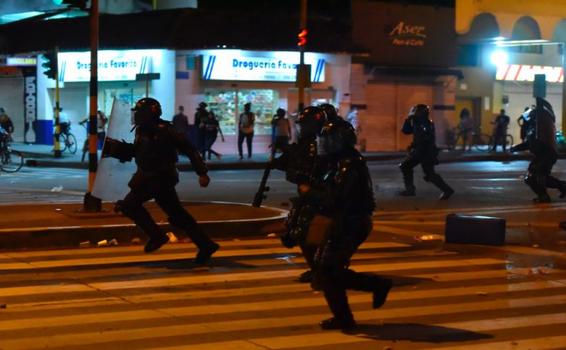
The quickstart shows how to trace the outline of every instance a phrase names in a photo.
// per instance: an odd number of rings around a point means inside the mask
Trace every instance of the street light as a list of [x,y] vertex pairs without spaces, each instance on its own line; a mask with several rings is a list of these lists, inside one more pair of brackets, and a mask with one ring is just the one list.
[[492,53],[490,58],[492,63],[496,66],[499,66],[507,64],[509,60],[509,57],[506,51],[504,51],[500,49],[496,50]]

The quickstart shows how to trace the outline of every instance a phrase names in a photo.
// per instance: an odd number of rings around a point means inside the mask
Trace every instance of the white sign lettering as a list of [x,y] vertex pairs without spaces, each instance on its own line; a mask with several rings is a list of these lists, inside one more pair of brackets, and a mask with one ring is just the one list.
[[[155,60],[160,61],[159,59],[162,54],[162,50],[131,50],[121,51],[110,50],[106,51],[99,51],[98,56],[98,81],[130,81],[136,79],[136,74],[143,73],[152,73],[155,69],[151,63]],[[67,82],[85,82],[90,80],[90,52],[68,52],[68,53],[58,53],[58,62],[61,80]]]
[[[211,54],[203,55],[202,68],[202,77],[206,80],[224,80],[247,81],[268,81],[291,82],[296,81],[296,73],[299,62],[299,54],[288,52],[274,52],[271,57],[248,56],[236,51],[224,51],[220,50]],[[317,83],[324,81],[325,71],[325,61],[322,55],[309,54],[305,54],[305,64],[311,64],[311,81]]]

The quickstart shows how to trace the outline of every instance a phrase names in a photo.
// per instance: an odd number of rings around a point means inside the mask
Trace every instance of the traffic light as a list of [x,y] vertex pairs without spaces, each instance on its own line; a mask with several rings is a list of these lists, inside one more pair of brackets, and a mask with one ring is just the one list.
[[307,29],[303,29],[299,32],[298,37],[298,41],[297,45],[300,47],[302,47],[306,46],[307,42],[307,36],[308,32]]
[[49,51],[43,54],[44,63],[42,63],[42,67],[45,68],[44,72],[43,72],[47,77],[52,79],[56,79],[57,71],[57,53],[54,49],[53,51]]

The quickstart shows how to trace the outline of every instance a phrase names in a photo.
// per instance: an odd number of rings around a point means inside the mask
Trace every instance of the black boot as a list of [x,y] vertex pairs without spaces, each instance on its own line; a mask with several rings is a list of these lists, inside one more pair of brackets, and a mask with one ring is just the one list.
[[436,174],[435,174],[431,177],[430,182],[432,183],[442,191],[442,192],[439,198],[441,200],[446,200],[450,198],[454,193],[454,190],[444,181],[440,175]]

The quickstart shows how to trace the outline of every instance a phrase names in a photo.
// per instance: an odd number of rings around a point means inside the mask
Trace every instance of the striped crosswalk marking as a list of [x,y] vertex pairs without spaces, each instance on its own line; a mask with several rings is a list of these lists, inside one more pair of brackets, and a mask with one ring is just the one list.
[[212,267],[192,269],[186,260],[196,253],[190,244],[168,244],[158,254],[142,255],[140,247],[125,247],[0,253],[0,303],[7,306],[0,310],[0,349],[160,349],[165,350],[192,349],[381,349],[389,347],[393,349],[556,349],[566,346],[563,329],[566,324],[566,271],[556,266],[529,266],[506,257],[476,256],[454,252],[425,249],[398,242],[366,242],[351,264],[358,271],[382,273],[393,278],[396,284],[385,306],[379,310],[371,310],[369,293],[349,292],[349,299],[360,327],[352,332],[319,331],[316,323],[329,315],[323,296],[306,285],[293,281],[306,268],[297,250],[282,249],[274,239],[224,241]]

